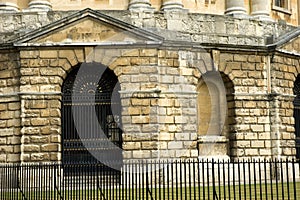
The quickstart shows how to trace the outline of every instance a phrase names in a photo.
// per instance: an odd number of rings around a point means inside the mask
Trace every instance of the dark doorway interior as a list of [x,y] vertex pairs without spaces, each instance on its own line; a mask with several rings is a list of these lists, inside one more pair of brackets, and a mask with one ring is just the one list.
[[93,163],[99,163],[120,162],[122,159],[121,147],[122,143],[121,118],[121,106],[119,93],[120,85],[116,76],[109,68],[97,63],[84,63],[79,67],[71,71],[64,82],[62,89],[63,96],[62,97],[62,159],[63,163],[68,164]]

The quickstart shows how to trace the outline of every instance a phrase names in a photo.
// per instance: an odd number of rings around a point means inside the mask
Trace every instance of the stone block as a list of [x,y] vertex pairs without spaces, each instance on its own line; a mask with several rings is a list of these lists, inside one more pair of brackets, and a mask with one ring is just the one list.
[[56,108],[60,109],[61,107],[61,102],[58,100],[52,100],[48,101],[51,108]]
[[49,141],[49,137],[47,136],[31,136],[29,137],[30,143],[48,143]]
[[1,128],[0,131],[0,135],[1,137],[10,136],[14,135],[14,129],[12,128]]
[[264,130],[264,125],[252,125],[250,126],[252,131],[255,132],[263,132]]
[[134,106],[149,106],[150,102],[150,99],[144,99],[132,98],[131,100],[131,104]]
[[175,124],[187,124],[190,120],[190,118],[186,116],[175,116]]
[[258,138],[258,134],[257,133],[253,133],[249,132],[247,133],[245,133],[244,136],[245,140],[254,140]]
[[245,149],[245,155],[248,156],[257,156],[258,154],[258,149]]
[[8,158],[6,160],[8,163],[13,162],[19,162],[20,160],[20,154],[8,154],[6,158]]
[[145,133],[158,132],[158,125],[154,124],[143,124],[142,127],[142,132]]
[[291,133],[283,132],[280,134],[282,135],[282,139],[286,140],[290,140],[291,138]]
[[2,111],[0,117],[0,119],[10,119],[14,118],[14,112],[12,111]]
[[122,147],[125,151],[128,150],[140,150],[141,148],[141,143],[139,142],[123,142]]
[[258,140],[252,140],[251,143],[251,147],[256,148],[264,148],[265,144],[264,145],[264,141]]
[[141,142],[141,149],[155,150],[159,148],[159,145],[157,141],[144,141],[146,142]]
[[128,110],[128,114],[131,115],[140,115],[141,113],[141,108],[139,107],[129,107]]
[[[25,135],[35,135],[40,133],[40,129],[37,127],[23,127],[21,130],[21,132]],[[1,132],[0,130],[0,134],[1,136]]]
[[259,155],[262,156],[271,156],[272,154],[272,153],[271,149],[259,149]]
[[36,126],[42,126],[49,125],[49,120],[46,118],[35,118],[31,119],[31,125]]
[[179,67],[180,73],[180,75],[185,76],[192,76],[194,72],[194,69],[185,67]]
[[79,63],[80,62],[81,63],[85,61],[84,52],[82,49],[75,49],[74,52],[76,57]]
[[180,128],[175,125],[169,125],[168,128],[168,132],[174,132],[181,131],[178,129]]
[[25,162],[29,162],[30,160],[30,154],[28,154],[22,153],[21,155],[21,159],[20,157],[21,161]]
[[265,133],[259,133],[258,135],[258,139],[261,140],[270,140],[271,138],[271,134],[269,133],[263,132]]
[[132,116],[132,123],[135,124],[146,124],[150,122],[150,120],[149,116]]
[[[51,137],[50,135],[50,142],[55,143],[61,143],[61,136],[56,135],[52,135]],[[46,143],[45,141],[44,143]]]
[[22,148],[24,152],[39,152],[40,148],[40,146],[38,145],[29,144],[27,145],[22,145]]
[[7,127],[20,127],[21,125],[21,120],[19,119],[10,119],[8,120],[7,121]]
[[50,153],[50,160],[53,161],[61,161],[61,154],[59,153]]
[[190,134],[188,133],[175,133],[174,136],[175,136],[175,140],[180,141],[186,140],[190,140]]
[[236,141],[236,147],[239,148],[246,148],[251,147],[251,142],[249,140],[246,140],[242,141]]
[[183,149],[183,142],[181,141],[172,141],[168,143],[168,149]]
[[4,146],[0,146],[0,152],[5,153],[13,153],[14,151],[14,149],[12,145],[2,145]]
[[174,117],[172,116],[159,116],[159,123],[168,124],[173,124],[174,122]]
[[159,99],[158,102],[159,105],[163,107],[170,107],[174,106],[174,99]]
[[50,119],[50,123],[53,127],[53,125],[56,125],[60,126],[61,124],[61,119],[59,118],[52,118]]
[[158,140],[163,141],[170,141],[174,140],[174,133],[165,133],[161,132],[160,134],[159,132]]
[[56,67],[43,67],[45,68],[40,68],[40,73],[41,75],[50,76],[57,76],[64,77],[66,73],[62,68],[58,67],[54,68]]
[[40,133],[44,135],[56,134],[60,134],[61,133],[61,129],[60,126],[44,126],[40,128]]
[[152,141],[157,140],[158,136],[158,133],[132,133],[131,136],[132,141]]
[[20,58],[24,59],[25,58],[38,58],[39,55],[39,51],[20,51]]
[[49,153],[32,153],[30,157],[31,161],[50,161],[50,157]]
[[1,155],[0,156],[0,162],[2,163],[6,163],[7,161],[7,157],[6,159],[7,155],[3,154]]
[[41,147],[41,151],[44,152],[58,152],[59,148],[59,144],[43,144]]
[[123,159],[131,159],[132,157],[132,151],[127,151],[124,149],[123,153],[122,151]]
[[[12,103],[9,103],[8,105],[8,109],[11,110],[16,110],[20,109],[21,105],[20,106],[20,102],[16,102]],[[1,107],[0,109],[1,111]]]
[[141,67],[140,72],[146,74],[154,74],[158,73],[158,71],[157,66],[143,66],[145,67]]
[[176,158],[190,158],[191,157],[191,153],[189,149],[182,149],[178,150],[175,150],[175,154]]
[[59,53],[59,58],[67,58],[71,64],[71,61],[72,63],[75,58],[77,60],[75,53],[73,50],[60,50]]
[[6,144],[7,143],[7,139],[5,138],[0,138],[0,145]]
[[151,151],[149,150],[137,150],[135,151],[136,150],[132,151],[132,158],[137,159],[144,159],[151,158]]
[[15,137],[8,137],[7,140],[7,144],[16,145],[16,144],[20,144],[21,142],[21,138],[17,136],[13,136]]
[[40,50],[39,53],[39,57],[42,58],[56,58],[58,57],[58,53],[57,50]]
[[40,87],[40,92],[59,92],[61,91],[61,87],[58,85],[43,85],[41,86]]
[[47,106],[47,101],[45,100],[29,100],[25,102],[25,108],[30,109],[39,109],[46,108]]

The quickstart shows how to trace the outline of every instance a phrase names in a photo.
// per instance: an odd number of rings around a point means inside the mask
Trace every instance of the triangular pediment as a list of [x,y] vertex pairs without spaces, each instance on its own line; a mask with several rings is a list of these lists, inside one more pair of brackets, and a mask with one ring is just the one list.
[[279,49],[287,52],[296,53],[300,54],[300,36],[298,36],[294,38],[288,42],[279,47]]
[[268,46],[278,50],[282,52],[290,53],[295,54],[299,54],[300,56],[300,28],[296,28],[289,32],[284,34],[277,39],[277,41],[272,44],[268,45]]
[[149,31],[137,27],[90,9],[86,9],[63,19],[59,20],[53,23],[27,34],[22,36],[13,42],[16,46],[28,46],[51,45],[61,45],[65,44],[82,45],[94,44],[125,43],[137,44],[146,43],[156,43],[161,42],[163,38]]

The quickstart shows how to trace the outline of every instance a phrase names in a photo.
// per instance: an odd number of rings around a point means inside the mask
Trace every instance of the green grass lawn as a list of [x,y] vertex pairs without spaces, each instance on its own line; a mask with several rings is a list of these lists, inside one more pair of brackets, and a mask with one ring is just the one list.
[[[158,186],[155,188],[126,189],[118,188],[101,189],[97,190],[93,189],[67,189],[61,192],[53,191],[42,192],[37,189],[30,192],[26,191],[22,194],[20,191],[0,192],[0,199],[11,200],[26,199],[30,200],[35,199],[39,200],[46,199],[44,200],[55,199],[68,199],[72,200],[78,199],[82,200],[86,199],[113,200],[117,199],[124,200],[150,200],[154,199],[179,200],[201,200],[214,199],[218,200],[223,199],[256,199],[258,200],[273,199],[300,199],[300,181],[294,185],[293,183],[285,183],[261,184],[251,185],[219,186],[211,187],[213,186],[199,187],[181,187],[177,186],[167,188]],[[297,194],[296,198],[295,198],[295,194]]]

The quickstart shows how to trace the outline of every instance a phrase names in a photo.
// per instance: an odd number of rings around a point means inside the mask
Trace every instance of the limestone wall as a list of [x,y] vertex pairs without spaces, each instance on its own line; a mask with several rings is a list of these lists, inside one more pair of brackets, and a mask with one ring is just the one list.
[[20,153],[21,135],[20,133],[21,123],[20,114],[21,116],[20,107],[20,101],[17,93],[19,90],[19,85],[20,69],[18,61],[19,55],[15,52],[2,52],[0,58],[0,98],[0,149],[1,154],[0,157],[0,162],[16,162],[20,161]]
[[[299,72],[299,63],[296,54],[286,54],[287,52],[270,52],[264,49],[267,37],[271,35],[277,37],[294,28],[286,25],[252,20],[210,15],[183,14],[111,12],[105,13],[163,36],[167,39],[161,45],[151,46],[109,46],[101,47],[77,45],[69,46],[57,45],[11,48],[16,50],[2,50],[0,58],[0,162],[36,162],[61,161],[61,103],[62,97],[61,90],[63,82],[72,69],[84,62],[99,62],[113,70],[121,85],[122,118],[123,126],[123,158],[128,159],[163,158],[182,158],[204,156],[218,156],[235,158],[250,158],[293,157],[295,153],[293,106],[293,89],[295,78]],[[33,30],[69,15],[72,12],[52,12],[48,14],[30,13],[10,15],[6,14],[0,15],[1,27],[1,40],[3,44],[13,38],[12,33],[20,34]],[[214,81],[219,79],[224,85],[224,98],[219,100],[224,106],[214,110],[208,106],[207,110],[199,112],[199,83],[204,80]],[[208,117],[207,122],[215,123],[210,136],[206,140],[204,130],[208,129],[209,125],[199,131],[201,124],[199,120]],[[297,50],[297,43],[286,45],[285,51]],[[211,117],[213,112],[219,112],[220,116]],[[220,86],[216,82],[215,87],[220,90]],[[206,75],[213,73],[212,77]]]

